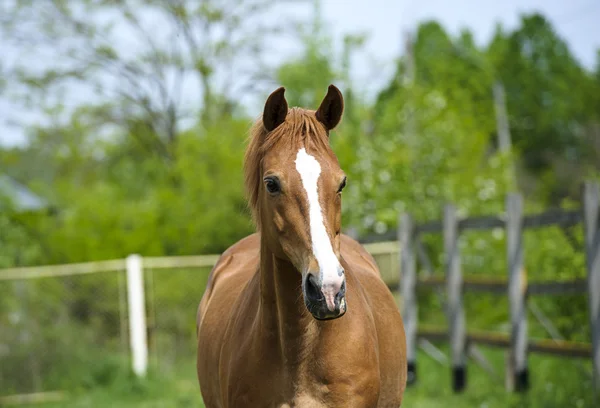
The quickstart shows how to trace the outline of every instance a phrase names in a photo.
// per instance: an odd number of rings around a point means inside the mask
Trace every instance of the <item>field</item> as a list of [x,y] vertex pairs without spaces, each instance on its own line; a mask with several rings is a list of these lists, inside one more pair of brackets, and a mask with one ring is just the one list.
[[[418,355],[419,382],[406,392],[404,406],[423,408],[468,407],[489,408],[520,407],[543,408],[593,408],[591,384],[590,378],[591,368],[589,362],[534,355],[530,356],[532,388],[525,395],[509,394],[504,390],[503,379],[503,368],[504,355],[501,351],[485,349],[484,353],[496,370],[496,375],[492,376],[470,361],[467,390],[463,394],[455,395],[450,391],[450,369],[423,354]],[[68,395],[66,400],[59,403],[37,404],[30,407],[48,408],[71,407],[75,408],[100,407],[123,408],[172,408],[203,407],[197,385],[193,363],[179,365],[177,371],[165,374],[152,371],[146,380],[137,380],[125,373],[118,373],[105,386],[81,390]]]

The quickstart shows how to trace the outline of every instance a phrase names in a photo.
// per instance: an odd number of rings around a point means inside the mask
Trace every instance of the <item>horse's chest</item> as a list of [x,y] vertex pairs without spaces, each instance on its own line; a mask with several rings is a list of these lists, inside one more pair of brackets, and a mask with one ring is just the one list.
[[343,341],[339,341],[339,336],[334,333],[321,333],[321,338],[310,343],[298,343],[302,346],[290,345],[282,352],[279,342],[257,336],[239,336],[249,340],[235,346],[227,344],[222,363],[227,373],[226,387],[229,403],[225,406],[232,407],[241,406],[317,408],[322,407],[376,407],[379,398],[380,384],[379,358],[376,345],[368,336],[358,335],[356,330],[344,330],[352,335],[345,336]]
[[[296,370],[292,370],[273,361],[263,361],[262,365],[251,367],[240,367],[237,375],[229,381],[230,407],[247,406],[283,408],[360,407],[376,407],[379,396],[379,374],[376,366],[367,367],[364,365],[358,370],[339,375],[340,369],[322,371],[328,365],[324,361],[314,364],[304,365]],[[322,367],[318,370],[315,366]]]
[[252,389],[240,394],[233,393],[229,406],[235,407],[239,406],[258,407],[287,408],[326,408],[334,406],[347,407],[352,406],[347,404],[331,404],[331,399],[320,393],[316,393],[309,390],[298,390],[294,393],[282,393],[281,390],[264,388],[256,385]]

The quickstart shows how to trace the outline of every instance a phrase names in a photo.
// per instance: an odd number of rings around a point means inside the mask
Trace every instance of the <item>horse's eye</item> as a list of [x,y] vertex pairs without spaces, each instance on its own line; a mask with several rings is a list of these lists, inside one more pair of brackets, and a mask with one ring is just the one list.
[[264,179],[266,188],[269,193],[273,195],[278,194],[280,191],[280,185],[278,179],[274,178],[266,178]]
[[339,187],[338,191],[336,192],[341,193],[344,188],[346,185],[346,178],[345,176],[342,182]]

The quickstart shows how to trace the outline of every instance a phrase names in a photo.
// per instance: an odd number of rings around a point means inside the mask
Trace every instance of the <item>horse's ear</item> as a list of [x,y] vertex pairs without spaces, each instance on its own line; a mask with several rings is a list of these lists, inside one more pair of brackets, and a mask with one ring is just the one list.
[[327,94],[316,112],[316,118],[322,123],[323,123],[328,131],[336,127],[340,121],[344,110],[344,102],[342,94],[338,88],[333,85],[329,85]]
[[280,87],[269,96],[265,104],[262,121],[267,131],[272,131],[284,122],[288,112],[288,105],[284,95],[285,89],[284,87]]

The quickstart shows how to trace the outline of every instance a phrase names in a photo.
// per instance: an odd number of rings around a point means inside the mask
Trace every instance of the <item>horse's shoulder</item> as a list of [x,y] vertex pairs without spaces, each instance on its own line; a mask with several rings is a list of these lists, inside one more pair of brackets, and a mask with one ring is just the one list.
[[223,252],[221,258],[235,254],[245,254],[250,253],[255,254],[259,253],[257,251],[260,245],[260,235],[256,232],[241,239],[232,245],[227,249]]
[[[255,233],[240,240],[231,246],[221,254],[210,273],[204,293],[198,309],[197,321],[198,327],[202,319],[205,311],[214,291],[220,286],[231,279],[243,281],[248,280],[255,270],[258,263],[260,239],[259,235]],[[234,291],[242,287],[242,283],[235,285],[226,285]],[[233,296],[233,293],[228,294]]]
[[216,282],[221,276],[236,272],[238,266],[250,262],[259,256],[260,236],[256,233],[244,238],[235,243],[222,253],[215,265],[210,273],[206,289],[207,291],[212,290]]

